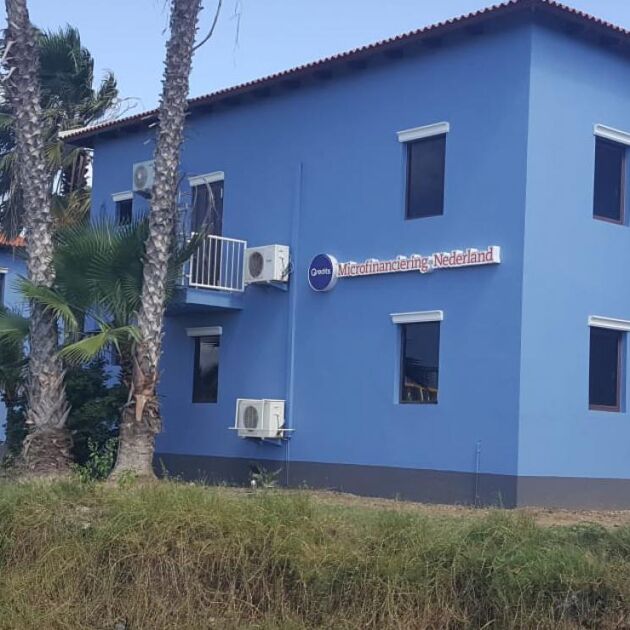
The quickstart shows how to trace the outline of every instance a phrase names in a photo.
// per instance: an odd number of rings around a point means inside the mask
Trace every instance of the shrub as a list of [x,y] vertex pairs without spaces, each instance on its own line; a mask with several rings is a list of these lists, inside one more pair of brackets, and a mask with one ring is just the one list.
[[118,442],[117,438],[110,438],[104,443],[99,445],[94,439],[88,437],[88,444],[89,454],[87,460],[82,464],[74,464],[74,469],[78,476],[81,482],[100,481],[106,479],[114,467]]
[[[121,408],[127,398],[125,388],[118,384],[110,384],[111,378],[108,372],[104,359],[98,359],[86,365],[69,368],[66,375],[66,391],[68,402],[71,408],[67,423],[73,438],[73,455],[75,463],[81,466],[88,462],[93,451],[98,451],[104,448],[108,441],[117,436]],[[11,453],[15,455],[19,454],[26,434],[25,415],[26,409],[24,397],[20,397],[7,411],[6,433],[7,444]]]

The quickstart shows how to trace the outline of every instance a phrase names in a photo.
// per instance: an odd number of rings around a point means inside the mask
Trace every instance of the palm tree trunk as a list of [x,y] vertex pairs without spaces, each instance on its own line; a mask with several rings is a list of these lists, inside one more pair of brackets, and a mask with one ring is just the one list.
[[[5,45],[11,45],[5,62],[10,75],[6,83],[7,97],[13,113],[19,181],[23,194],[26,234],[27,272],[30,280],[37,285],[52,287],[54,279],[51,204],[48,172],[45,158],[38,70],[39,58],[36,34],[30,20],[25,0],[5,0],[7,15],[7,27]],[[68,472],[71,460],[70,451],[72,441],[66,423],[69,410],[65,395],[63,366],[57,355],[58,333],[55,317],[33,301],[30,306],[29,357],[27,425],[29,432],[24,444],[24,460],[28,470],[34,474],[48,475]]]
[[135,347],[130,402],[123,411],[117,460],[112,476],[116,478],[129,473],[142,477],[153,477],[153,460],[155,436],[161,429],[161,418],[157,393],[158,373],[166,295],[168,263],[172,250],[175,217],[178,174],[195,35],[201,0],[171,0],[170,36],[167,46],[163,87],[159,113],[159,127],[155,158],[155,175],[149,220],[149,235],[147,240],[140,311],[138,317],[140,340]]

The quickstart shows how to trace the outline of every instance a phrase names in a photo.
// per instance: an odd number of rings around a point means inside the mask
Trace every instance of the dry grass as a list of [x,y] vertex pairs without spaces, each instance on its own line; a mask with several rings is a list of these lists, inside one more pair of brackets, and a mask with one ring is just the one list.
[[251,493],[165,482],[149,486],[110,487],[69,482],[54,484],[0,485],[0,628],[114,629],[118,622],[128,629],[241,628],[608,628],[630,627],[630,526],[607,527],[586,523],[551,527],[538,525],[531,515],[497,510],[481,514],[455,509],[429,512],[392,503],[377,505],[319,493],[270,491]]

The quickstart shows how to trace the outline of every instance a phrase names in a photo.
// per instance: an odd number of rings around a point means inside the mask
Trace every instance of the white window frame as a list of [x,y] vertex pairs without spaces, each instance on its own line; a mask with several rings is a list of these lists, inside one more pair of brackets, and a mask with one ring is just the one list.
[[425,138],[446,134],[450,131],[450,122],[440,122],[432,124],[408,129],[397,132],[398,142],[405,143]]
[[625,320],[623,319],[592,315],[588,317],[588,326],[591,327],[603,328],[625,332],[630,332],[630,320]]
[[390,315],[393,323],[398,325],[402,324],[406,324],[430,322],[443,321],[444,317],[444,312],[441,310],[434,310],[430,311],[418,311],[414,312],[392,313]]
[[186,333],[188,337],[199,337],[216,336],[220,336],[223,334],[223,330],[222,326],[212,326],[210,327],[196,327],[186,328]]
[[627,132],[620,130],[601,124],[596,124],[594,127],[594,135],[598,137],[612,141],[626,146],[630,146],[630,132]]
[[188,177],[188,181],[191,188],[197,186],[210,184],[216,182],[225,180],[225,173],[222,171],[216,171],[210,173]]
[[118,202],[130,200],[133,200],[133,192],[131,191],[123,191],[115,193],[112,194],[112,198],[114,202]]

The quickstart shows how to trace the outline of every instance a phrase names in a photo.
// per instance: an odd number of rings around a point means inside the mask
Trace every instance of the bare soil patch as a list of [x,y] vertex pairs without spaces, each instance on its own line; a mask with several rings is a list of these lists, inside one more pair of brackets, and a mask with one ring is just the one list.
[[[314,490],[309,492],[316,501],[325,504],[356,508],[377,509],[385,509],[416,512],[430,516],[455,517],[477,517],[481,518],[502,508],[476,508],[468,506],[437,504],[426,504],[400,500],[359,496],[340,492]],[[588,523],[595,523],[607,527],[617,527],[630,525],[630,510],[572,510],[537,507],[512,509],[511,512],[526,514],[532,518],[539,524],[545,526],[567,526]]]

